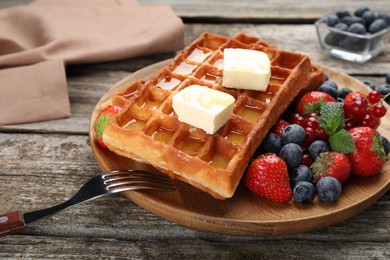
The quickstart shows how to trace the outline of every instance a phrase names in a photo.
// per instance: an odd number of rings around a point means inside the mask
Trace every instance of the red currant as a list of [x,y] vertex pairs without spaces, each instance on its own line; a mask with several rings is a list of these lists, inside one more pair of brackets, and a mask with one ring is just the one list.
[[382,98],[380,92],[376,91],[371,91],[368,96],[368,101],[369,99],[370,104],[375,104],[379,102],[380,102],[381,98]]
[[354,116],[356,116],[364,114],[367,110],[368,105],[366,99],[358,99],[352,102],[351,103],[349,107],[350,111],[350,113]]
[[386,107],[381,104],[378,104],[374,106],[372,113],[375,117],[379,118],[383,117],[386,113],[387,111]]
[[308,167],[310,167],[313,161],[312,161],[311,157],[307,154],[303,154],[303,156],[301,160],[301,164],[306,165]]
[[310,144],[316,140],[317,140],[316,134],[316,130],[310,127],[307,127],[304,129],[306,134],[305,138],[303,142],[303,146],[305,147],[310,145]]

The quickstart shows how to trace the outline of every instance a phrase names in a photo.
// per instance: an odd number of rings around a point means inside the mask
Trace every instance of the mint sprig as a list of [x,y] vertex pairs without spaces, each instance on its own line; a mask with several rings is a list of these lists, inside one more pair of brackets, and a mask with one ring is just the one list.
[[317,121],[324,130],[329,137],[330,145],[333,151],[335,151],[347,154],[356,150],[355,144],[353,139],[349,132],[344,129],[345,124],[344,119],[344,111],[341,103],[337,102],[326,102],[321,104],[320,111],[320,115],[317,119]]

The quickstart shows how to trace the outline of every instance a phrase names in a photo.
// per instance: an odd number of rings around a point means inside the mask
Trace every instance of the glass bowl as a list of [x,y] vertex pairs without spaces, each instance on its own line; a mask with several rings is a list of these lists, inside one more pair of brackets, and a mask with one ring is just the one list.
[[385,29],[374,34],[369,34],[361,35],[339,30],[327,25],[324,17],[315,22],[318,39],[322,50],[332,56],[345,60],[361,63],[367,62],[381,53],[386,46],[389,40],[389,28]]

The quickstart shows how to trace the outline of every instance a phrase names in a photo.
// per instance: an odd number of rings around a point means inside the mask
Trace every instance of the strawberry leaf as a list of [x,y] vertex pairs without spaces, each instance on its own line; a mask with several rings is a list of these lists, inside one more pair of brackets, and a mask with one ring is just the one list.
[[375,152],[379,155],[378,156],[384,159],[386,159],[386,155],[383,144],[380,137],[379,138],[378,134],[374,134],[376,135],[372,136],[373,145],[371,146],[370,151]]
[[354,141],[352,137],[348,131],[344,129],[342,129],[337,132],[329,137],[329,139],[330,145],[333,151],[340,152],[346,154],[348,154],[355,151],[356,147]]
[[304,104],[304,108],[307,110],[307,114],[315,113],[319,113],[321,108],[321,106],[324,102],[325,104],[325,98],[323,97],[321,97],[320,100],[311,104]]
[[111,117],[111,115],[103,114],[102,115],[101,114],[97,120],[96,120],[94,125],[96,130],[96,136],[98,140],[101,140],[102,138],[103,133],[104,129],[106,126]]

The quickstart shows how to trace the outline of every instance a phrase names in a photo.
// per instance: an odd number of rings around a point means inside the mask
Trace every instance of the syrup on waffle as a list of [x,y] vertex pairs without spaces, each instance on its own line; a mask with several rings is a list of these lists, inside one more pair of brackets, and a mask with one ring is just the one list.
[[[278,49],[270,44],[257,38],[242,34],[229,38],[208,33],[204,33],[175,57],[173,61],[149,80],[136,82],[112,96],[112,103],[123,107],[120,113],[111,120],[105,129],[103,139],[109,149],[120,155],[152,165],[168,175],[186,182],[206,192],[219,199],[229,198],[233,195],[249,161],[265,136],[294,98],[302,91],[309,91],[323,81],[324,76],[321,70],[313,66],[307,56]],[[232,114],[227,123],[213,135],[208,135],[202,130],[179,121],[172,108],[172,96],[182,89],[192,84],[196,84],[225,92],[232,95],[236,100]],[[226,89],[221,85],[223,72],[223,48],[237,48],[258,50],[266,53],[271,61],[271,78],[266,92],[247,90]]]

